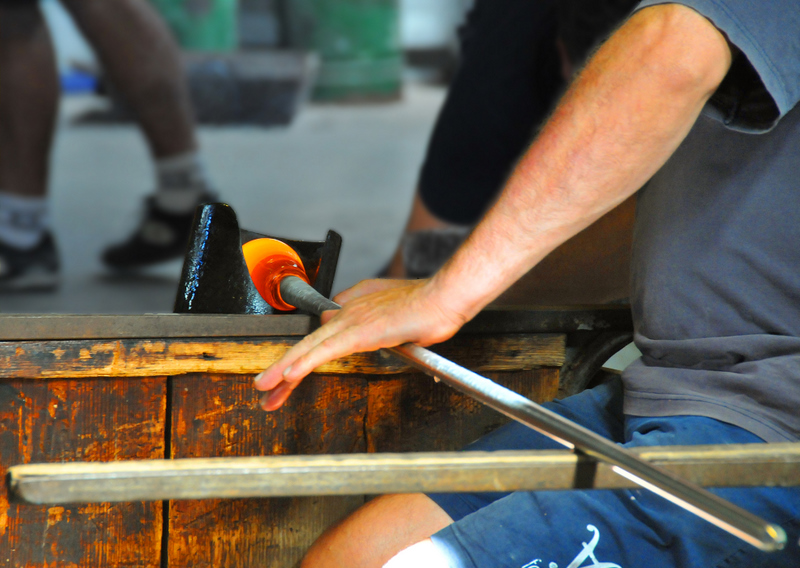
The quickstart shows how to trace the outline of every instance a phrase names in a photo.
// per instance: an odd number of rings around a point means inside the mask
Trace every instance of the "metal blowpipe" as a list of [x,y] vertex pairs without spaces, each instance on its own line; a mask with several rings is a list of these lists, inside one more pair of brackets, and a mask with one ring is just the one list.
[[[692,483],[642,460],[632,453],[593,432],[542,407],[524,397],[415,344],[408,343],[387,350],[409,364],[509,417],[551,438],[576,452],[610,464],[616,473],[676,504],[764,551],[780,550],[786,545],[786,533],[781,527],[770,523]],[[257,239],[244,244],[243,251],[250,275],[260,294],[276,309],[289,310],[296,307],[317,315],[327,310],[336,310],[342,308],[311,287],[300,257],[288,244],[274,239]]]
[[[644,461],[631,452],[587,429],[474,372],[468,370],[427,349],[410,343],[386,350],[409,364],[511,418],[551,438],[576,452],[610,464],[616,473],[676,504],[763,551],[781,550],[786,544],[786,534],[784,530],[692,483],[686,481],[671,473]],[[280,296],[286,303],[317,315],[324,311],[341,309],[339,305],[321,295],[302,279],[295,276],[284,276],[279,283]]]

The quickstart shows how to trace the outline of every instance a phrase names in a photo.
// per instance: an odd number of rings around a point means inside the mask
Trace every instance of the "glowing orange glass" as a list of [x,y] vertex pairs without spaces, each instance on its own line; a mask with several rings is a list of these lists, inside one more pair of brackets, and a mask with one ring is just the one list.
[[280,295],[280,281],[287,276],[296,276],[309,283],[302,261],[296,252],[287,244],[271,238],[262,238],[249,241],[243,245],[243,251],[249,274],[261,296],[273,307],[278,310],[287,311],[295,309],[295,307],[285,302]]

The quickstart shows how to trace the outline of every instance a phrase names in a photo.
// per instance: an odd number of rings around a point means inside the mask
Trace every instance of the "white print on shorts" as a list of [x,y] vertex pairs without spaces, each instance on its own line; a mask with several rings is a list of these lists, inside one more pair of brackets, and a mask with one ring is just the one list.
[[[583,549],[566,568],[622,568],[618,565],[610,562],[601,562],[597,560],[594,551],[599,541],[600,534],[597,528],[592,525],[587,525],[587,529],[594,534],[591,541],[588,543],[582,542]],[[521,568],[545,568],[541,565],[542,559],[536,559]],[[558,564],[554,562],[550,562],[547,568],[559,568]],[[591,561],[591,564],[583,564],[587,559]]]

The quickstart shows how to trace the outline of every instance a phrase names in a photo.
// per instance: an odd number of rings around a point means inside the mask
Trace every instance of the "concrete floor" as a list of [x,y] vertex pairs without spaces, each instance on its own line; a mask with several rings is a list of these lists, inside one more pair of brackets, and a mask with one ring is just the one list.
[[[201,127],[201,144],[210,171],[224,200],[237,211],[242,228],[292,238],[322,240],[329,228],[342,234],[344,242],[334,287],[336,292],[374,274],[386,262],[396,243],[407,215],[418,171],[432,124],[444,95],[443,88],[409,84],[400,103],[373,105],[306,105],[289,128],[231,127]],[[142,197],[153,189],[153,172],[141,135],[134,126],[75,125],[74,118],[100,101],[91,97],[65,97],[52,161],[51,186],[53,224],[61,253],[63,284],[55,293],[20,293],[0,295],[0,313],[163,313],[172,311],[181,265],[180,260],[133,275],[119,275],[107,272],[99,261],[100,251],[109,243],[125,239],[140,218]]]

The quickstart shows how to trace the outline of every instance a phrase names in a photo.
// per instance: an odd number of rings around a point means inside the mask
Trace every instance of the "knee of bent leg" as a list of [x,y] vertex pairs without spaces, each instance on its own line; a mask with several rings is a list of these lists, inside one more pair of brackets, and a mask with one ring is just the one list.
[[426,539],[453,521],[431,498],[421,494],[387,495],[373,499],[330,528],[311,546],[300,568],[378,568],[400,551]]

